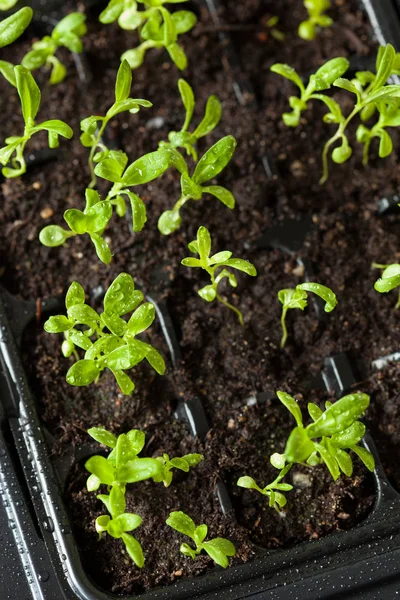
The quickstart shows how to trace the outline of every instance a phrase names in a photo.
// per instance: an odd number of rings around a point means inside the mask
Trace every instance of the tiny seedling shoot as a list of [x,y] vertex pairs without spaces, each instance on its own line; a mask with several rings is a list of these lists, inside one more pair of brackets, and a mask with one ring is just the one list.
[[59,144],[59,135],[69,139],[73,136],[73,131],[67,124],[60,120],[49,120],[35,125],[35,119],[39,109],[41,100],[41,93],[31,73],[24,67],[19,65],[14,68],[16,85],[21,104],[22,113],[25,125],[23,134],[20,136],[12,136],[5,139],[6,145],[0,149],[0,163],[4,166],[1,173],[7,178],[14,178],[26,173],[26,164],[24,156],[24,150],[27,143],[33,135],[41,131],[47,131],[48,135],[48,143],[50,148],[56,148]]
[[282,349],[286,343],[288,335],[286,324],[286,316],[289,309],[296,309],[304,310],[308,303],[307,300],[307,292],[311,292],[322,298],[325,302],[324,312],[329,312],[333,311],[337,304],[336,296],[330,288],[320,284],[311,282],[300,284],[294,289],[289,288],[280,290],[278,293],[278,298],[282,305],[282,311],[281,322],[283,335],[282,336],[280,346]]
[[331,4],[330,0],[304,0],[304,5],[308,13],[308,18],[299,25],[298,30],[298,35],[305,40],[310,41],[315,39],[319,28],[323,28],[330,27],[333,22],[332,18],[324,14],[324,13],[331,8]]
[[252,477],[246,476],[239,478],[237,482],[238,486],[243,488],[256,490],[263,495],[269,497],[269,506],[274,508],[280,514],[282,508],[286,505],[287,500],[282,492],[289,491],[293,489],[292,485],[282,482],[282,480],[291,468],[291,464],[287,464],[281,471],[271,484],[269,484],[262,488],[258,485]]
[[[373,263],[372,266],[374,268],[383,269],[381,276],[381,278],[376,281],[374,285],[375,290],[381,293],[386,293],[396,288],[400,287],[400,264],[395,263],[386,265],[384,264]],[[396,309],[400,308],[400,289],[399,291],[398,299],[395,307]]]
[[[208,302],[217,300],[233,311],[238,317],[240,324],[244,325],[242,312],[223,298],[218,292],[218,286],[225,277],[232,287],[237,287],[237,280],[235,276],[228,268],[232,268],[246,273],[251,276],[256,276],[257,272],[255,268],[250,262],[243,259],[233,258],[231,251],[222,251],[210,256],[211,250],[211,237],[209,232],[205,227],[201,226],[198,230],[197,235],[197,239],[191,242],[188,247],[191,252],[198,255],[200,258],[195,258],[189,257],[182,260],[182,265],[192,268],[202,268],[210,275],[211,283],[202,288],[198,292],[199,296]],[[216,271],[221,268],[223,269],[216,276]]]
[[117,21],[119,26],[123,29],[132,31],[137,30],[139,34],[140,44],[137,48],[130,49],[121,56],[121,60],[127,60],[131,68],[135,69],[142,65],[147,51],[152,48],[165,48],[173,62],[181,71],[187,67],[187,59],[183,48],[178,42],[178,36],[189,31],[196,25],[197,18],[194,12],[182,10],[171,13],[164,5],[181,3],[188,0],[138,0],[144,6],[144,10],[139,10],[137,0],[112,0],[99,16],[100,23],[107,24]]
[[[22,34],[29,25],[33,16],[33,10],[29,7],[22,7],[19,11],[0,21],[0,48],[4,47],[12,43],[22,35]],[[7,10],[13,6],[16,2],[13,2],[10,6],[10,2],[5,1],[0,7],[3,10]],[[0,72],[2,72],[3,65],[8,63],[0,60]]]
[[180,552],[187,557],[194,559],[204,550],[216,564],[224,568],[229,565],[229,558],[235,555],[236,551],[235,546],[228,540],[224,538],[214,538],[208,541],[204,541],[208,532],[208,526],[203,524],[196,527],[195,523],[188,515],[181,511],[171,512],[166,522],[169,526],[180,533],[189,537],[195,544],[195,548],[183,542],[180,547]]
[[[68,383],[74,386],[85,386],[99,379],[101,372],[107,368],[111,370],[123,394],[128,395],[133,392],[135,385],[125,371],[131,369],[145,358],[158,374],[163,375],[165,371],[165,363],[158,351],[149,344],[136,339],[136,336],[150,327],[155,317],[155,307],[149,302],[142,303],[144,299],[142,292],[135,290],[133,278],[128,273],[120,273],[106,292],[103,303],[104,311],[100,314],[85,303],[85,294],[81,285],[74,281],[67,291],[66,300],[67,316],[61,315],[49,317],[44,326],[45,331],[49,333],[63,333],[65,338],[62,344],[62,352],[66,358],[72,355],[76,358],[76,362],[68,371],[66,378]],[[79,359],[77,348],[85,350],[84,359]],[[122,317],[134,311],[129,320],[125,321]]]
[[[287,126],[294,127],[299,125],[302,113],[308,108],[309,101],[315,99],[323,102],[327,107],[329,112],[323,118],[324,122],[337,125],[336,131],[326,143],[322,154],[323,172],[320,183],[324,183],[328,177],[328,161],[331,147],[335,146],[332,152],[332,160],[336,163],[341,164],[348,160],[353,153],[347,134],[348,126],[356,116],[360,115],[361,121],[356,132],[356,138],[363,146],[363,165],[368,164],[371,141],[375,138],[379,139],[379,155],[382,159],[392,153],[393,145],[387,127],[398,127],[400,123],[400,85],[386,83],[391,76],[400,73],[400,53],[397,53],[391,44],[380,48],[377,55],[376,72],[362,71],[357,72],[355,78],[351,80],[342,77],[348,68],[349,62],[344,58],[334,58],[318,69],[310,78],[306,87],[300,77],[293,68],[285,64],[276,64],[271,67],[272,72],[279,74],[297,85],[301,96],[290,96],[289,101],[292,112],[283,114],[283,121]],[[343,114],[339,103],[331,97],[319,92],[330,89],[332,85],[345,90],[353,94],[352,108],[347,116]],[[377,121],[369,128],[364,124],[377,115]]]

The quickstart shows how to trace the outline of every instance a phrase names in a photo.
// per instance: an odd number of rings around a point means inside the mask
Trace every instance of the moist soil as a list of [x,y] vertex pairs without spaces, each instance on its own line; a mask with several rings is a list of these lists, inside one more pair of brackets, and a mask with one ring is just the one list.
[[[322,391],[308,388],[311,377],[320,371],[325,356],[342,351],[352,352],[366,363],[399,349],[395,292],[382,296],[372,288],[380,272],[371,269],[371,262],[389,263],[398,261],[399,216],[377,216],[378,199],[398,191],[400,176],[396,152],[382,161],[373,145],[369,167],[362,167],[360,149],[354,144],[354,156],[342,166],[330,164],[330,179],[320,187],[322,145],[333,130],[321,120],[325,110],[314,104],[304,115],[298,129],[287,129],[280,119],[294,86],[268,71],[274,62],[287,62],[305,76],[334,56],[358,57],[356,61],[367,61],[376,51],[369,24],[357,1],[337,0],[331,13],[335,23],[310,44],[297,38],[296,27],[305,16],[298,1],[223,1],[220,15],[224,30],[230,31],[238,57],[237,67],[228,66],[216,27],[201,0],[191,5],[200,18],[195,30],[183,38],[190,65],[184,75],[194,88],[197,102],[194,120],[197,124],[209,96],[216,93],[223,105],[223,116],[217,130],[200,143],[200,153],[223,135],[234,134],[239,144],[232,162],[217,182],[233,190],[237,204],[233,212],[211,197],[186,205],[181,230],[166,238],[157,231],[158,216],[178,199],[179,179],[172,169],[160,179],[137,190],[147,205],[148,223],[141,234],[132,234],[128,219],[113,218],[107,230],[114,256],[109,267],[98,261],[91,243],[81,235],[62,248],[48,249],[38,243],[38,232],[49,223],[63,223],[62,214],[68,207],[82,208],[89,178],[86,149],[79,144],[79,120],[91,114],[103,114],[112,103],[114,82],[121,52],[134,45],[137,38],[113,25],[100,27],[95,9],[88,10],[88,33],[85,39],[85,59],[93,79],[87,84],[80,83],[71,55],[59,51],[69,71],[65,82],[50,88],[44,71],[34,73],[43,91],[40,119],[62,118],[75,129],[72,142],[62,141],[57,161],[30,168],[22,178],[1,182],[0,253],[1,282],[10,292],[28,300],[62,296],[73,279],[83,284],[89,304],[100,306],[103,292],[121,270],[131,273],[140,289],[158,299],[166,299],[181,347],[182,361],[161,378],[143,363],[134,371],[135,391],[130,398],[122,396],[112,376],[105,372],[97,385],[74,389],[64,381],[71,362],[60,354],[60,337],[44,334],[40,318],[28,328],[24,342],[24,360],[54,457],[88,444],[87,428],[102,425],[118,434],[135,427],[146,432],[145,456],[202,452],[205,460],[187,474],[178,474],[169,488],[148,481],[134,486],[127,494],[128,510],[142,515],[143,523],[136,533],[146,555],[146,565],[141,571],[131,563],[119,541],[107,537],[98,542],[93,521],[104,512],[100,501],[85,489],[86,473],[81,462],[73,464],[64,490],[85,569],[100,587],[119,594],[134,593],[208,571],[214,565],[206,555],[192,561],[178,553],[183,538],[164,524],[170,510],[184,510],[198,523],[208,523],[210,535],[228,537],[237,547],[234,565],[251,559],[260,547],[278,549],[352,527],[370,514],[376,497],[372,478],[356,457],[354,475],[333,482],[325,468],[293,468],[287,480],[295,486],[282,515],[269,508],[263,497],[235,486],[238,477],[247,474],[264,486],[276,476],[267,457],[282,450],[294,421],[276,399],[253,405],[256,394],[281,389],[293,394],[304,409],[309,401],[321,403],[328,398]],[[162,52],[153,51],[133,77],[133,97],[150,99],[155,106],[136,115],[122,114],[109,126],[108,143],[127,152],[131,161],[156,148],[172,129],[180,129],[184,116],[177,88],[178,72]],[[210,228],[215,252],[226,249],[256,265],[258,278],[238,275],[239,288],[222,290],[244,314],[245,328],[223,305],[206,304],[196,293],[206,282],[201,272],[180,266],[200,224]],[[397,390],[398,367],[392,366],[356,386],[371,393],[370,423],[389,476],[400,486],[397,456],[399,396]],[[289,340],[284,350],[280,350],[280,308],[277,291],[301,283],[306,275],[334,289],[340,302],[333,313],[320,322],[313,307],[288,315]],[[256,242],[268,228],[287,219],[299,219],[307,215],[313,223],[297,256],[274,249],[259,249]],[[186,426],[172,417],[178,400],[201,397],[212,428],[204,440],[193,439]],[[1,80],[2,108],[0,118],[3,137],[19,133],[22,124],[15,93]],[[227,483],[236,510],[223,517],[214,488],[219,477]],[[256,93],[239,104],[233,90],[233,75],[250,80]],[[19,61],[30,46],[25,37],[1,54],[5,60]],[[168,350],[157,323],[143,336],[168,358]],[[279,28],[286,33],[285,43],[275,41],[263,24],[272,15],[280,16]],[[266,154],[273,160],[277,173],[269,178],[261,161]],[[45,146],[45,137],[37,136],[29,146],[34,152]],[[346,111],[350,106],[347,92],[334,93]],[[308,259],[313,271],[305,274],[296,259]],[[65,7],[66,12],[78,9],[72,2]],[[398,135],[393,131],[394,148],[398,147]]]

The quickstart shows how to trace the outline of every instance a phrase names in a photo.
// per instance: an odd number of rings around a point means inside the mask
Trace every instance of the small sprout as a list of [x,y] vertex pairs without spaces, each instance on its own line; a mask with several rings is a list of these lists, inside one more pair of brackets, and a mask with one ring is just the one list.
[[229,561],[228,557],[234,556],[236,552],[235,546],[228,540],[224,538],[215,538],[208,541],[204,541],[208,532],[208,526],[204,524],[197,526],[191,518],[182,511],[171,512],[166,522],[170,527],[182,534],[187,536],[192,539],[196,546],[195,550],[186,543],[181,544],[180,548],[180,552],[184,555],[194,559],[204,550],[216,564],[224,568],[229,565]]
[[[111,370],[120,388],[125,395],[130,395],[134,389],[134,384],[125,372],[146,359],[158,374],[162,375],[165,371],[165,364],[161,355],[151,345],[138,340],[136,336],[149,328],[155,317],[155,308],[149,301],[142,304],[144,297],[141,291],[135,290],[133,278],[128,273],[121,273],[110,286],[104,298],[104,312],[99,314],[85,303],[85,292],[79,283],[73,282],[67,291],[66,298],[67,315],[52,316],[46,321],[44,328],[47,333],[64,333],[65,341],[62,345],[62,353],[68,358],[77,347],[85,351],[84,358],[76,362],[68,371],[66,377],[68,383],[74,386],[85,386],[99,379],[101,372],[107,368]],[[134,311],[128,322],[122,317]]]
[[163,474],[159,477],[154,477],[154,482],[163,482],[165,487],[169,487],[172,481],[173,476],[172,469],[178,469],[182,471],[187,472],[193,467],[203,460],[203,455],[199,454],[190,454],[170,459],[168,454],[163,454],[162,458],[157,456],[157,460],[163,465]]
[[292,465],[288,464],[283,468],[274,481],[263,488],[260,488],[254,480],[254,479],[248,476],[245,476],[238,479],[237,484],[240,487],[248,489],[253,489],[268,497],[269,499],[269,506],[274,508],[280,514],[280,509],[285,506],[287,502],[286,498],[282,492],[292,490],[293,486],[286,483],[281,483],[281,481],[289,471]]
[[[342,77],[348,68],[349,62],[344,58],[337,58],[330,60],[313,74],[306,87],[294,69],[285,64],[275,64],[270,69],[296,84],[300,92],[300,97],[292,96],[288,100],[293,112],[283,114],[283,121],[287,126],[295,127],[299,124],[301,115],[308,107],[309,101],[313,99],[321,101],[327,106],[329,112],[322,118],[326,123],[337,124],[337,129],[333,136],[326,142],[322,153],[323,173],[320,183],[324,183],[328,177],[328,160],[331,147],[339,142],[332,152],[332,159],[335,163],[342,164],[350,158],[352,151],[347,135],[347,130],[350,123],[359,113],[362,123],[368,121],[377,111],[379,115],[378,120],[369,130],[363,123],[357,129],[356,140],[364,145],[363,164],[368,164],[369,150],[372,138],[380,139],[379,156],[386,157],[391,153],[393,145],[386,127],[398,127],[400,123],[399,111],[400,103],[400,85],[388,84],[389,77],[400,73],[400,53],[396,53],[392,45],[379,48],[376,63],[376,74],[369,71],[357,72],[355,79],[349,80]],[[354,94],[353,107],[346,118],[343,114],[338,102],[331,97],[318,92],[329,89],[332,85]]]
[[133,561],[139,568],[143,567],[145,561],[141,545],[132,535],[128,533],[134,530],[142,524],[142,518],[138,515],[125,512],[126,506],[125,496],[123,491],[118,486],[114,486],[111,490],[106,502],[101,498],[106,506],[111,515],[111,519],[108,515],[102,515],[96,519],[95,526],[100,540],[104,531],[112,537],[116,539],[122,539],[128,554]]
[[[281,469],[286,464],[298,463],[314,466],[324,463],[335,481],[339,478],[341,470],[348,477],[352,476],[353,468],[352,458],[347,451],[351,450],[357,454],[368,470],[373,471],[375,465],[373,456],[369,451],[357,445],[364,436],[366,428],[364,424],[358,420],[369,406],[370,397],[363,393],[356,393],[347,395],[334,403],[326,402],[324,412],[314,403],[308,403],[308,411],[313,422],[304,428],[302,414],[300,408],[294,398],[287,393],[278,391],[277,396],[282,403],[294,417],[297,425],[289,435],[283,455],[276,453],[271,456],[271,463],[276,467]],[[319,442],[314,438],[320,438]]]
[[[374,263],[373,262],[372,267],[375,268],[383,269],[383,271],[380,279],[377,280],[374,285],[375,290],[381,293],[386,293],[396,288],[400,287],[400,264],[395,264],[397,263],[387,265]],[[400,289],[399,294],[397,302],[395,306],[396,309],[400,308]]]
[[183,79],[179,79],[178,84],[179,90],[186,113],[184,124],[179,132],[171,131],[168,136],[169,144],[174,148],[183,147],[186,151],[187,155],[191,156],[196,162],[198,158],[197,152],[195,147],[199,139],[207,135],[215,129],[221,118],[222,107],[218,99],[215,95],[209,97],[206,105],[205,114],[202,120],[198,126],[192,133],[188,131],[192,118],[195,106],[195,99],[192,87]]
[[99,16],[100,23],[108,24],[117,20],[120,27],[126,30],[138,30],[140,42],[138,47],[127,51],[121,56],[121,60],[127,60],[131,68],[135,69],[143,64],[146,51],[152,48],[165,48],[173,61],[180,70],[184,70],[187,65],[187,59],[184,50],[178,43],[178,36],[191,30],[196,23],[197,19],[195,14],[189,11],[183,10],[172,13],[164,6],[169,2],[175,4],[185,0],[138,0],[145,5],[145,10],[139,11],[136,0],[112,0]]
[[197,240],[192,241],[188,246],[189,250],[195,254],[198,254],[199,258],[195,258],[189,257],[182,260],[182,265],[192,268],[203,268],[210,276],[211,280],[211,284],[205,286],[198,291],[199,296],[208,302],[212,302],[216,299],[236,313],[239,319],[240,324],[244,325],[242,312],[225,300],[218,294],[218,286],[224,278],[228,278],[229,284],[233,287],[237,287],[237,280],[234,274],[226,268],[223,268],[216,277],[216,270],[222,267],[234,268],[251,276],[256,276],[257,272],[255,268],[249,261],[236,258],[231,258],[232,253],[228,251],[219,252],[210,257],[211,249],[211,237],[209,232],[205,227],[201,226],[198,230],[197,235]]
[[286,37],[284,33],[275,27],[279,24],[279,17],[275,16],[271,16],[265,23],[266,27],[268,28],[272,37],[276,40],[282,42],[284,41]]
[[330,0],[304,0],[304,5],[308,12],[308,19],[299,24],[298,31],[298,35],[303,39],[309,41],[314,40],[317,34],[318,28],[324,28],[329,27],[333,24],[333,19],[323,13],[331,8],[331,4]]
[[283,304],[282,311],[281,322],[283,334],[281,340],[280,348],[284,348],[288,334],[286,324],[286,315],[288,310],[297,308],[303,311],[307,305],[307,292],[311,292],[322,298],[325,302],[324,312],[329,312],[333,311],[337,304],[336,295],[326,286],[316,283],[309,282],[297,285],[295,289],[283,289],[278,292],[278,300]]
[[[12,43],[22,35],[22,34],[29,25],[33,16],[33,10],[29,7],[23,7],[15,13],[0,21],[0,48],[4,47]],[[6,10],[15,4],[15,2],[9,7],[9,1],[6,9],[7,0],[0,5],[5,7],[1,10]],[[0,61],[0,73],[2,69],[1,65],[6,61]]]
[[[68,138],[72,138],[73,133],[72,129],[65,123],[59,120],[49,120],[35,125],[35,120],[41,101],[41,94],[39,88],[30,72],[24,66],[15,66],[14,71],[16,85],[21,104],[22,113],[25,124],[24,131],[22,136],[12,136],[5,139],[6,146],[0,149],[0,162],[4,167],[1,173],[8,178],[14,178],[23,174],[27,171],[24,156],[25,145],[35,133],[43,130],[48,132],[48,143],[50,148],[56,148],[59,144],[59,135]],[[11,162],[11,166],[6,166]]]
[[174,148],[169,144],[161,144],[160,150],[164,148],[170,155],[170,163],[174,165],[181,174],[181,196],[172,209],[163,212],[158,221],[158,229],[163,235],[167,235],[179,229],[182,220],[180,214],[180,209],[190,200],[194,200],[199,201],[205,193],[213,195],[227,207],[233,209],[235,205],[235,200],[233,195],[230,191],[223,187],[218,185],[202,185],[208,182],[218,175],[229,163],[234,153],[237,143],[234,137],[230,135],[221,139],[212,146],[200,159],[195,168],[193,175],[189,176],[187,165],[182,155]]
[[27,69],[31,71],[46,65],[45,66],[51,69],[50,84],[57,84],[64,80],[66,73],[66,68],[62,63],[55,55],[59,47],[65,47],[72,52],[81,53],[83,49],[83,45],[81,39],[87,30],[85,22],[86,16],[82,13],[78,12],[74,12],[63,18],[55,27],[50,36],[46,36],[32,45],[32,50],[27,53],[23,58],[21,64]]

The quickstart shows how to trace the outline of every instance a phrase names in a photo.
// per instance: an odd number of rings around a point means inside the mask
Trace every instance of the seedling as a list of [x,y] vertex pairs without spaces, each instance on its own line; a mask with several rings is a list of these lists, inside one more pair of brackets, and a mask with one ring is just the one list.
[[195,106],[195,99],[193,90],[189,84],[183,79],[179,79],[178,84],[179,90],[186,113],[184,124],[179,132],[171,131],[168,136],[169,142],[173,148],[177,148],[181,147],[185,149],[188,155],[192,157],[196,162],[198,159],[196,145],[199,139],[207,135],[215,129],[221,118],[221,114],[222,110],[221,105],[217,97],[213,95],[209,97],[206,105],[205,114],[202,120],[198,126],[192,133],[188,131],[192,118]]
[[331,2],[328,0],[304,0],[304,5],[308,13],[308,19],[299,24],[298,31],[298,35],[305,40],[310,41],[315,39],[319,28],[326,28],[331,26],[333,22],[332,18],[324,14],[328,10],[331,8]]
[[[369,405],[370,399],[368,395],[361,393],[349,394],[334,403],[326,402],[324,412],[314,403],[308,403],[308,411],[313,422],[304,428],[302,414],[300,408],[294,398],[287,393],[278,391],[277,396],[282,403],[294,417],[297,425],[290,434],[283,454],[274,453],[271,457],[271,464],[280,470],[287,464],[297,463],[312,466],[325,463],[334,480],[337,480],[341,472],[350,477],[353,471],[353,463],[348,451],[352,450],[370,471],[374,470],[374,458],[370,452],[358,444],[364,436],[366,428],[364,424],[358,420],[365,411]],[[320,441],[314,440],[320,437]]]
[[325,302],[324,310],[329,313],[329,312],[333,311],[337,304],[336,296],[331,289],[318,283],[309,282],[297,285],[295,289],[283,289],[278,292],[278,300],[283,304],[282,311],[281,322],[283,334],[281,340],[280,348],[284,348],[288,334],[286,324],[286,315],[288,310],[298,308],[296,309],[304,310],[308,303],[307,300],[307,292],[311,292],[322,298]]
[[287,502],[286,498],[282,492],[292,490],[293,486],[289,484],[281,482],[290,469],[292,464],[287,464],[281,471],[274,481],[263,488],[259,487],[252,477],[245,476],[238,479],[237,484],[240,487],[248,489],[253,489],[265,496],[269,497],[269,506],[274,508],[280,514],[280,509],[284,507]]
[[[376,74],[368,71],[357,72],[354,80],[349,80],[342,77],[350,65],[345,58],[336,58],[329,61],[310,77],[306,87],[296,71],[286,64],[276,64],[271,67],[272,71],[281,75],[296,84],[300,91],[300,97],[292,96],[288,99],[293,112],[283,114],[283,120],[287,126],[296,127],[299,123],[302,112],[308,108],[309,101],[315,99],[325,103],[329,111],[324,117],[324,122],[338,125],[336,132],[326,143],[322,152],[323,173],[320,183],[324,183],[328,177],[328,160],[331,147],[339,141],[340,145],[332,150],[332,160],[336,163],[342,164],[351,157],[352,151],[347,135],[347,127],[359,113],[362,122],[366,122],[378,111],[379,117],[375,125],[370,130],[362,124],[357,128],[356,139],[364,145],[363,160],[365,166],[368,162],[369,150],[372,138],[376,137],[380,140],[379,155],[382,159],[391,153],[393,145],[386,127],[397,127],[400,123],[399,110],[400,86],[386,83],[391,76],[400,72],[400,53],[396,53],[392,45],[379,48],[376,64]],[[350,92],[355,96],[354,106],[346,118],[343,114],[341,108],[336,100],[319,92],[330,88],[332,85]]]
[[[100,315],[85,303],[85,294],[81,285],[74,281],[67,291],[66,300],[67,315],[52,316],[46,321],[44,328],[47,333],[64,333],[65,339],[62,345],[62,353],[69,358],[77,348],[85,350],[84,359],[78,361],[67,371],[66,381],[73,386],[85,386],[99,379],[101,372],[107,368],[111,370],[124,395],[131,394],[135,386],[125,371],[131,369],[145,358],[160,376],[165,373],[165,363],[158,351],[150,345],[136,339],[137,335],[149,328],[155,317],[155,308],[149,301],[139,306],[145,300],[142,292],[135,290],[133,278],[128,273],[120,273],[109,288],[103,300],[104,310]],[[128,322],[122,317],[134,311]]]
[[143,567],[145,561],[141,545],[129,532],[134,530],[142,524],[142,518],[138,515],[125,512],[126,507],[126,503],[124,494],[119,487],[113,487],[108,497],[107,503],[103,501],[111,515],[111,519],[109,515],[103,515],[97,518],[95,524],[96,530],[99,535],[99,541],[105,532],[115,539],[122,539],[127,552],[133,561],[139,568]]
[[47,67],[51,69],[50,80],[50,84],[57,84],[64,80],[66,73],[66,68],[60,60],[55,55],[57,51],[60,47],[65,47],[72,52],[81,53],[83,49],[83,45],[81,39],[87,30],[85,22],[86,17],[83,13],[75,12],[68,15],[61,20],[55,27],[50,36],[46,36],[32,45],[32,50],[27,53],[23,58],[21,64],[26,68],[32,71],[45,65]]
[[275,16],[271,16],[265,23],[272,37],[276,40],[282,42],[284,41],[286,37],[284,33],[275,27],[279,24],[279,17]]
[[124,490],[126,483],[132,483],[151,478],[156,482],[163,482],[166,488],[171,484],[173,476],[172,469],[177,469],[187,472],[204,458],[201,454],[189,454],[179,458],[174,458],[170,460],[168,454],[155,458],[139,458],[139,454],[143,449],[145,442],[145,434],[138,430],[132,430],[125,434],[121,434],[117,437],[103,428],[92,428],[87,431],[94,439],[112,449],[106,460],[101,456],[94,456],[84,465],[91,474],[87,481],[87,487],[89,491],[98,490],[101,484],[111,485],[118,485]]
[[[99,18],[102,23],[108,24],[117,20],[120,27],[126,30],[138,30],[141,43],[138,47],[127,51],[122,55],[121,60],[127,60],[131,68],[135,69],[142,65],[147,51],[152,48],[165,48],[173,61],[180,70],[184,70],[187,65],[187,59],[184,50],[178,43],[178,36],[191,30],[197,21],[195,14],[189,11],[178,11],[171,14],[164,4],[170,3],[177,4],[188,0],[130,0],[111,0]],[[138,2],[144,4],[145,10],[138,10]]]
[[[388,265],[373,263],[371,267],[376,268],[383,269],[383,271],[380,279],[377,280],[374,285],[375,290],[381,293],[386,293],[400,286],[400,264],[390,264]],[[396,309],[400,308],[400,289],[399,294],[397,302],[395,306]]]
[[[14,71],[17,89],[21,104],[22,113],[25,124],[23,136],[12,136],[5,139],[6,145],[0,149],[0,162],[4,167],[1,173],[7,178],[14,178],[23,174],[26,172],[26,163],[24,157],[24,150],[27,143],[35,133],[43,130],[48,132],[48,143],[50,148],[56,148],[59,144],[59,135],[68,138],[72,138],[73,133],[72,129],[65,123],[59,120],[49,120],[35,125],[35,119],[39,109],[41,98],[41,94],[39,88],[30,72],[24,66],[15,66]],[[11,162],[11,166],[6,166]]]
[[229,564],[229,557],[234,556],[236,552],[235,546],[228,540],[224,538],[215,538],[208,541],[204,541],[208,532],[208,526],[204,524],[196,526],[193,520],[181,510],[170,513],[166,523],[171,527],[180,533],[187,536],[192,539],[196,546],[195,550],[186,543],[181,544],[180,548],[180,552],[184,555],[194,559],[204,550],[214,562],[225,569]]
[[[240,310],[225,300],[218,292],[218,286],[224,278],[228,279],[229,284],[233,287],[237,287],[237,280],[234,274],[225,267],[232,268],[246,273],[251,276],[256,276],[257,272],[255,268],[249,261],[236,258],[231,258],[232,254],[230,251],[223,251],[213,255],[210,258],[211,248],[211,237],[209,232],[205,227],[201,226],[198,230],[197,235],[197,240],[191,242],[188,247],[191,252],[198,255],[199,259],[190,257],[182,260],[182,264],[190,268],[202,268],[210,275],[211,283],[202,288],[198,292],[199,296],[208,302],[217,300],[236,313],[238,317],[240,324],[244,326],[243,316]],[[217,275],[216,272],[218,268],[224,268]]]
[[[12,43],[22,35],[22,34],[29,25],[33,16],[33,10],[29,7],[23,7],[15,13],[0,21],[0,48],[4,47]],[[3,6],[2,11],[12,7],[4,1],[0,6]],[[4,61],[0,61],[0,72],[2,72],[2,65],[9,64]]]
[[193,175],[189,176],[187,165],[181,154],[175,149],[162,146],[160,150],[164,147],[170,152],[170,161],[178,170],[181,174],[181,196],[172,209],[163,212],[158,221],[158,228],[163,235],[168,235],[180,227],[182,220],[180,214],[181,208],[190,200],[194,200],[199,201],[205,193],[213,195],[227,207],[233,209],[235,205],[235,200],[233,195],[230,191],[223,187],[218,185],[202,185],[218,175],[227,165],[230,161],[234,153],[237,144],[234,136],[226,136],[213,145],[202,157],[196,165]]

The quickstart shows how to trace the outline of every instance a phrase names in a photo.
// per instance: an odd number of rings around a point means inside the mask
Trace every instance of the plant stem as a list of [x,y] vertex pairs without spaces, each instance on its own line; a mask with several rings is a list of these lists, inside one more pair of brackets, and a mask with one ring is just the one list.
[[243,316],[240,310],[225,300],[217,293],[216,296],[217,300],[236,313],[237,316],[241,325],[244,326],[244,323]]
[[287,340],[288,334],[285,320],[286,318],[287,308],[283,308],[282,310],[281,323],[283,334],[282,336],[280,345],[281,349],[284,347]]
[[94,143],[91,148],[88,161],[91,175],[91,180],[88,186],[89,188],[93,188],[96,184],[97,179],[94,170],[94,165],[93,158],[98,147],[100,146],[104,147],[104,145],[100,143],[101,138],[106,126],[108,122],[107,116],[103,120],[101,127],[97,131],[97,135]]
[[319,182],[320,184],[324,184],[327,180],[329,174],[328,159],[328,151],[330,147],[336,140],[344,137],[344,133],[348,125],[355,115],[362,110],[363,104],[361,103],[356,105],[352,112],[350,114],[344,121],[340,123],[337,131],[333,137],[326,143],[324,147],[322,156],[323,170],[323,174]]

